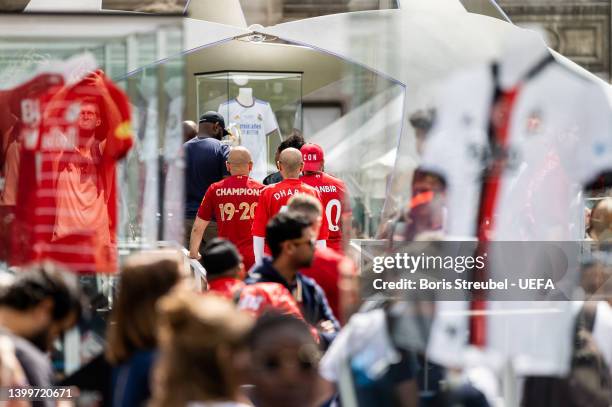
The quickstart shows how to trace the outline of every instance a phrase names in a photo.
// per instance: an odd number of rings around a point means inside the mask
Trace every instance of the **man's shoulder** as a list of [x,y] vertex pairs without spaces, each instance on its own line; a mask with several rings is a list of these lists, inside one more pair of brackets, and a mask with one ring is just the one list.
[[266,187],[265,185],[258,181],[250,177],[249,177],[247,181],[247,185],[249,188],[258,189],[260,190]]
[[297,278],[301,281],[302,285],[309,288],[314,291],[319,291],[323,292],[323,291],[319,284],[312,278],[307,276],[300,272],[297,273]]
[[323,172],[322,171],[322,176],[324,181],[339,187],[344,190],[346,187],[344,181],[337,177],[327,173]]

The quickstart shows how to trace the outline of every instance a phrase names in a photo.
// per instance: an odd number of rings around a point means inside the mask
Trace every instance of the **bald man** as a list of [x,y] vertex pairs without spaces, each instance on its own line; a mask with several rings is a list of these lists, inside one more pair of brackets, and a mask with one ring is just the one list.
[[197,136],[198,131],[198,127],[195,122],[188,120],[187,121],[183,121],[182,125],[183,131],[183,142],[185,143]]
[[[269,220],[279,212],[285,211],[288,200],[293,196],[300,193],[304,193],[315,197],[321,202],[321,196],[318,190],[302,182],[300,178],[304,165],[301,151],[294,148],[287,148],[280,153],[277,165],[283,179],[281,182],[266,187],[262,190],[256,210],[252,228],[254,254],[256,264],[260,264],[265,254],[271,254],[265,245],[266,227]],[[317,239],[317,245],[324,247],[329,234],[325,215],[323,215],[321,231],[318,237],[312,236]]]
[[201,258],[200,248],[205,230],[210,222],[215,219],[218,226],[218,236],[228,239],[238,248],[246,269],[250,268],[254,263],[254,254],[251,230],[254,216],[260,193],[264,185],[249,177],[253,167],[253,162],[249,151],[243,147],[233,147],[229,153],[226,166],[231,176],[219,182],[212,184],[207,191],[200,206],[191,232],[190,243],[190,257],[197,259]]

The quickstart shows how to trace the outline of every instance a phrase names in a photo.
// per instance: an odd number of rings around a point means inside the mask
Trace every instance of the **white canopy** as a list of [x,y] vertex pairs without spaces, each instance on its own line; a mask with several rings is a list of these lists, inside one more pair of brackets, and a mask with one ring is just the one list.
[[[408,6],[399,10],[368,11],[330,15],[286,23],[263,29],[264,33],[297,44],[309,46],[359,64],[408,86],[419,86],[430,80],[442,77],[459,68],[498,57],[503,44],[524,30],[498,19],[466,12],[459,3],[451,0],[439,1],[416,1],[410,1]],[[453,3],[460,7],[448,7]]]

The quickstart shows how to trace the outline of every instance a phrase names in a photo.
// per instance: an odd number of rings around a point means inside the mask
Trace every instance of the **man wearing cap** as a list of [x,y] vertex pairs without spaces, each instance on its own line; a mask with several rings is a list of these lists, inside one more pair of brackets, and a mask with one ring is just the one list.
[[[186,179],[185,186],[186,190],[185,215],[185,241],[189,243],[189,237],[201,202],[210,185],[221,180],[225,176],[229,175],[225,164],[229,153],[229,146],[222,144],[220,140],[227,134],[223,117],[215,111],[209,111],[202,115],[199,120],[198,134],[183,145],[186,159],[185,175]],[[216,223],[212,222],[207,229],[205,241],[216,236],[217,232]]]
[[327,226],[329,230],[329,236],[327,240],[327,246],[339,253],[343,253],[344,243],[344,239],[348,239],[351,223],[351,208],[346,186],[343,181],[324,172],[324,154],[323,150],[318,144],[307,143],[302,146],[301,150],[304,164],[303,173],[300,180],[318,190],[321,196],[325,218],[327,219]]
[[209,291],[231,300],[236,300],[245,285],[242,279],[245,273],[244,265],[236,247],[228,240],[220,238],[214,238],[204,247],[200,262],[207,272],[208,288]]
[[254,167],[250,152],[244,147],[239,146],[231,148],[226,165],[231,176],[213,184],[209,187],[200,206],[191,232],[190,245],[190,257],[199,259],[199,249],[201,241],[207,227],[212,220],[216,218],[218,229],[218,235],[231,241],[239,250],[247,271],[255,263],[251,230],[255,211],[263,185],[248,176]]

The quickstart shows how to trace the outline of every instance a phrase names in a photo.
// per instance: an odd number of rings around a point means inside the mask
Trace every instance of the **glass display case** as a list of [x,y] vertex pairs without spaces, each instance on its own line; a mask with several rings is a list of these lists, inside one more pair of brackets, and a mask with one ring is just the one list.
[[216,110],[223,116],[231,134],[225,141],[233,145],[243,145],[252,153],[254,164],[252,177],[261,181],[267,175],[277,170],[274,161],[275,150],[283,139],[296,132],[301,133],[302,127],[302,72],[268,72],[224,71],[225,72],[196,73],[197,99],[197,107],[198,117],[207,111]]

